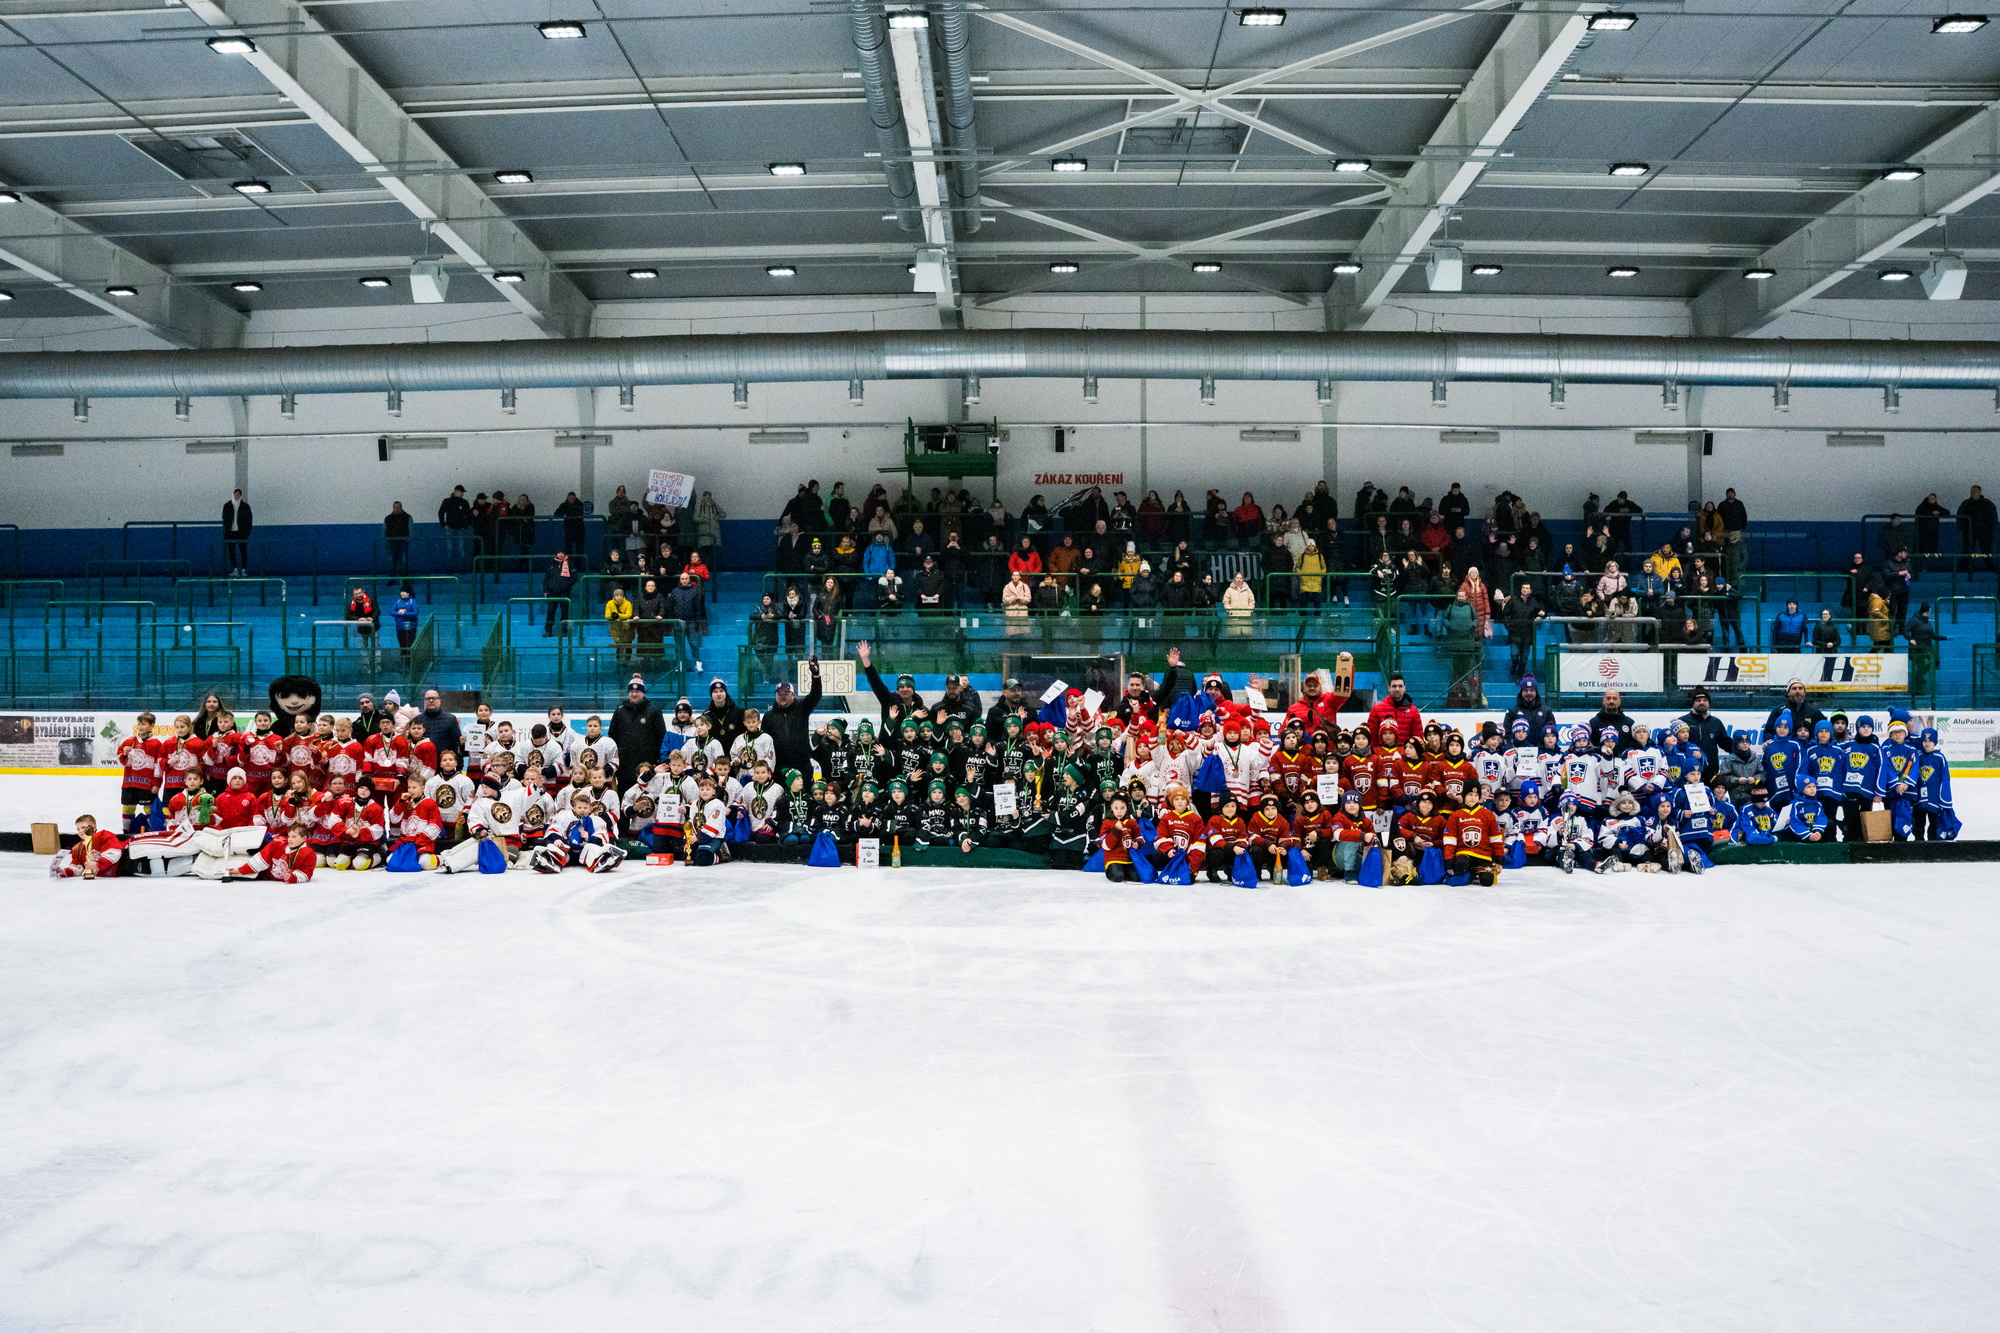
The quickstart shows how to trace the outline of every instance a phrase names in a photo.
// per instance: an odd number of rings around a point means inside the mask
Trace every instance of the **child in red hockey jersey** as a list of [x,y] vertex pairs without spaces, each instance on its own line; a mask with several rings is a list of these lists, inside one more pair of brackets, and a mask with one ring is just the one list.
[[73,846],[57,855],[51,865],[51,876],[57,878],[108,878],[118,875],[125,843],[107,830],[99,830],[93,816],[83,814],[75,822],[77,841]]

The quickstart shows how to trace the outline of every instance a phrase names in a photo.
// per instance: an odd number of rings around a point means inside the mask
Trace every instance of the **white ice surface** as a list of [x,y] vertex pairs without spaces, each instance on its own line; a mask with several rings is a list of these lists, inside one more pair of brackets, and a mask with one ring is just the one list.
[[1992,1134],[2000,1087],[2000,869],[1762,867],[1680,878],[1509,873],[1497,890],[1124,888],[1082,874],[631,868],[613,877],[327,875],[310,886],[50,882],[38,858],[0,858],[0,1329],[351,1330],[1169,1331],[1988,1330],[2000,1325],[2000,1168]]

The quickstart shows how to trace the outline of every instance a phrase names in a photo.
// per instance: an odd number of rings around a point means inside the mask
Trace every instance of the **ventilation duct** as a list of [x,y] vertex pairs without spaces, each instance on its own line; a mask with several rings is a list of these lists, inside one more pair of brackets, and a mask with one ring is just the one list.
[[947,178],[956,236],[965,237],[980,228],[980,182],[969,52],[969,23],[964,0],[943,0],[934,10],[944,78],[943,120],[945,138],[953,156]]
[[1992,342],[1693,339],[1580,335],[1232,332],[1153,330],[1000,329],[686,336],[201,350],[29,353],[0,356],[0,398],[231,396],[716,384],[799,383],[916,379],[1097,378],[1256,381],[1481,382],[1740,386],[1958,388],[1991,390],[2000,385],[2000,345]]
[[875,126],[883,170],[901,228],[912,233],[922,228],[909,143],[887,58],[887,24],[880,5],[863,0],[850,0],[850,22],[852,37],[871,121]]

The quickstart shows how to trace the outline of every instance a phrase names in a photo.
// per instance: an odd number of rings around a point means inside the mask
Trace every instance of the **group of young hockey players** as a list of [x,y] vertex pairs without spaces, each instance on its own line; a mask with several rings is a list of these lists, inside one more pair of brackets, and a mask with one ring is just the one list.
[[180,874],[303,882],[321,868],[614,870],[628,854],[657,854],[703,866],[734,859],[804,861],[816,846],[853,865],[859,848],[1004,849],[1045,857],[1052,868],[1099,868],[1112,880],[1405,883],[1447,881],[1494,885],[1504,867],[1703,872],[1719,844],[1860,838],[1863,814],[1881,805],[1899,837],[1955,837],[1948,767],[1932,730],[1913,738],[1899,709],[1878,739],[1871,718],[1816,720],[1812,737],[1796,738],[1781,707],[1764,738],[1745,731],[1705,754],[1687,724],[1562,725],[1536,705],[1466,734],[1421,718],[1398,684],[1367,715],[1339,725],[1352,689],[1352,660],[1304,678],[1301,696],[1280,716],[1240,699],[1214,674],[1195,682],[1173,652],[1160,690],[1136,673],[1116,699],[1070,689],[1044,703],[1021,695],[1015,683],[988,713],[960,679],[928,705],[905,675],[891,691],[868,663],[881,721],[828,718],[810,734],[810,755],[784,764],[757,711],[718,705],[699,715],[682,699],[656,759],[620,774],[618,750],[591,717],[579,733],[554,709],[524,737],[482,705],[458,750],[437,748],[413,710],[383,712],[366,738],[346,719],[298,717],[281,737],[263,712],[242,732],[228,716],[204,738],[181,716],[168,730],[144,713],[120,748],[125,828],[118,834],[80,818],[77,845],[57,858],[57,875]]
[[481,705],[477,720],[465,728],[463,768],[459,750],[437,747],[415,710],[385,710],[365,738],[349,718],[297,716],[282,735],[269,712],[259,712],[245,731],[225,709],[204,737],[185,714],[163,729],[153,713],[141,713],[120,745],[122,831],[103,830],[89,814],[76,820],[77,843],[55,858],[57,877],[149,874],[307,882],[320,870],[499,870],[514,865],[551,874],[573,864],[599,873],[615,869],[626,856],[618,825],[620,801],[614,778],[617,753],[593,716],[579,733],[554,709],[524,737]]

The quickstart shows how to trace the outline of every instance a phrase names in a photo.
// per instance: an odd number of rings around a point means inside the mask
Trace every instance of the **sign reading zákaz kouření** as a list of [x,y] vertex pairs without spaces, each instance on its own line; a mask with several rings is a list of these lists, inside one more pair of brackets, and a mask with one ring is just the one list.
[[1126,477],[1123,472],[1081,473],[1036,472],[1033,484],[1037,486],[1122,486]]

